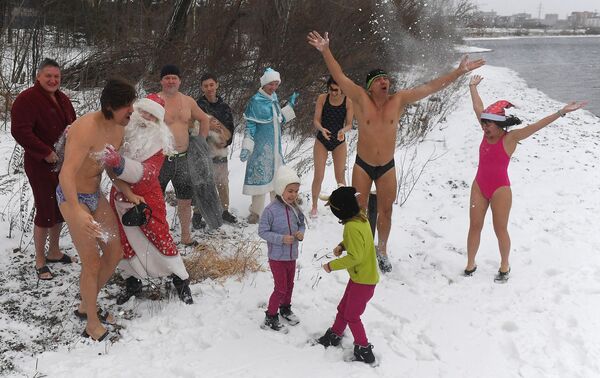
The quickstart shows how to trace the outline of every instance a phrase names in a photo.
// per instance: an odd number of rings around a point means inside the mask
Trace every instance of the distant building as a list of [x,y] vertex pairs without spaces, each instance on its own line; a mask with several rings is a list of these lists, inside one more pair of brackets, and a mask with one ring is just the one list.
[[593,28],[600,28],[600,16],[596,15],[596,17],[591,17],[586,19],[584,23],[585,28],[586,27]]
[[587,12],[572,12],[570,16],[568,16],[568,20],[571,27],[578,28],[586,27],[587,25],[586,26],[587,19],[598,17],[597,13],[593,12],[589,12],[585,11]]
[[513,26],[517,27],[521,27],[529,23],[529,21],[531,18],[531,14],[525,13],[519,13],[513,15],[509,17],[509,23]]
[[543,25],[550,26],[554,26],[558,23],[559,17],[559,15],[557,14],[546,14],[544,19],[542,22]]

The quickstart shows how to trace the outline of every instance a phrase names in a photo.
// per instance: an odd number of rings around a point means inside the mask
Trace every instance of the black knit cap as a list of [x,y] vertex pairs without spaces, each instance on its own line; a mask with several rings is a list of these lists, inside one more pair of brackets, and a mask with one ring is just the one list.
[[160,73],[161,80],[164,76],[169,75],[175,75],[179,77],[181,77],[179,68],[175,65],[171,64],[166,64],[168,65],[163,66]]
[[382,69],[377,68],[371,71],[367,74],[365,82],[367,91],[369,89],[373,81],[377,78],[383,76],[388,76],[388,73]]
[[356,198],[356,190],[354,187],[344,186],[334,190],[329,198],[328,204],[333,214],[339,219],[343,221],[354,217],[361,211]]

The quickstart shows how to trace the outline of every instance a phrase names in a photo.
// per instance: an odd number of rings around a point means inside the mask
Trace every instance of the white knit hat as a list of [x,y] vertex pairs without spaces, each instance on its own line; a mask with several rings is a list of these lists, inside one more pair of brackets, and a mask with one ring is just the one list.
[[145,111],[158,118],[159,121],[164,121],[165,111],[164,107],[158,103],[148,98],[144,98],[137,100],[134,104],[134,110],[141,110]]
[[277,171],[275,176],[274,189],[276,194],[281,196],[285,190],[286,186],[293,183],[300,183],[300,180],[297,174],[291,167],[287,166],[281,166]]
[[281,80],[279,72],[276,71],[269,67],[269,68],[266,69],[264,73],[260,79],[261,87],[262,87],[269,83],[273,81],[278,81],[281,85]]

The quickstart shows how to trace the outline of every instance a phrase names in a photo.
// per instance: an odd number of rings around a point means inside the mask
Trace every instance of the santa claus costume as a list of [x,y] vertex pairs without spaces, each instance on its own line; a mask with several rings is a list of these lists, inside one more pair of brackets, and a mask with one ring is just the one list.
[[170,234],[166,214],[165,202],[158,177],[166,155],[174,152],[172,135],[164,121],[164,101],[153,93],[146,98],[136,101],[129,123],[125,129],[124,142],[120,151],[121,157],[121,164],[113,170],[117,178],[131,185],[133,193],[142,197],[152,211],[147,223],[141,226],[123,226],[122,215],[134,205],[113,185],[110,198],[111,205],[118,215],[120,234],[125,258],[118,265],[127,283],[126,292],[118,298],[117,303],[124,303],[132,296],[140,293],[142,285],[140,279],[173,276],[173,282],[181,300],[189,304],[193,303],[189,285],[189,275]]

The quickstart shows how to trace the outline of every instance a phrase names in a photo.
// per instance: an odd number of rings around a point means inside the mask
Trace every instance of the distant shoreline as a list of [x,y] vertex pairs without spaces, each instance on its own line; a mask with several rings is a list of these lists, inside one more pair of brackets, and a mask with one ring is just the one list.
[[583,35],[535,35],[519,36],[505,35],[493,37],[489,36],[483,37],[464,37],[463,40],[466,41],[470,41],[493,40],[498,40],[521,39],[546,38],[600,38],[600,34],[589,35],[588,33]]

